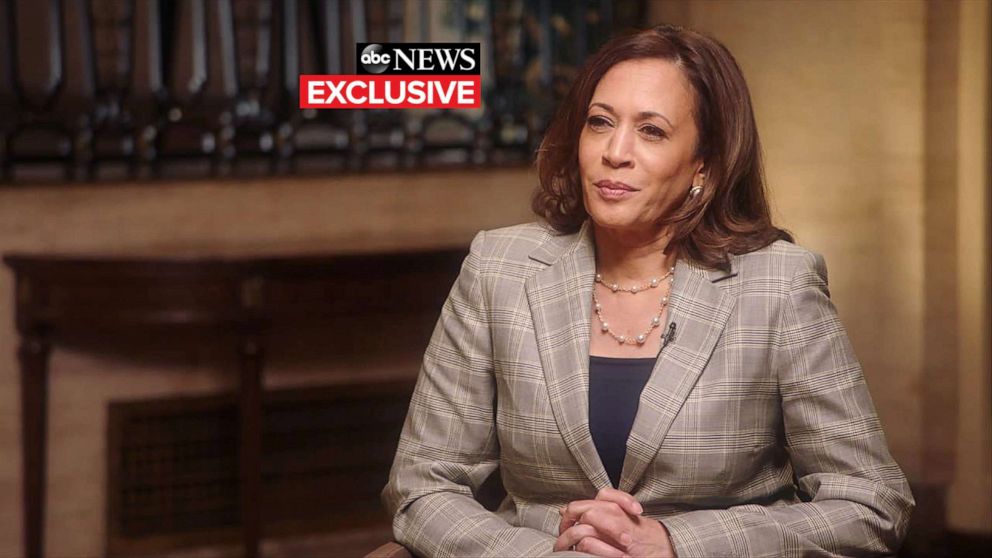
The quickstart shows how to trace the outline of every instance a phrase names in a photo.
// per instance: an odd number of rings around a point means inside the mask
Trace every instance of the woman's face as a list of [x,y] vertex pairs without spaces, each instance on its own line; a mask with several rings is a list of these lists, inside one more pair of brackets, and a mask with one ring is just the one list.
[[596,226],[639,235],[657,235],[660,230],[659,221],[682,203],[694,181],[701,183],[701,177],[695,176],[703,167],[694,157],[699,135],[693,114],[694,98],[691,87],[680,69],[665,59],[639,59],[621,62],[611,67],[599,82],[593,94],[579,141],[578,157],[585,207]]

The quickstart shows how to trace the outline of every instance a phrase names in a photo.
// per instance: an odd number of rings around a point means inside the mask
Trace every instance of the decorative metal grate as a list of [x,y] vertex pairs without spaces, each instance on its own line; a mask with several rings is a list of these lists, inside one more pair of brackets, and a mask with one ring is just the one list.
[[[43,181],[133,179],[192,176],[257,175],[524,164],[529,161],[554,107],[587,54],[618,29],[635,26],[643,20],[644,0],[0,0],[0,183]],[[354,73],[354,44],[363,41],[469,41],[483,44],[483,109],[459,111],[298,110],[298,75]]]
[[[117,555],[165,549],[191,543],[221,542],[233,538],[239,525],[238,439],[237,406],[233,396],[207,396],[111,403],[108,430],[108,552]],[[414,384],[409,381],[273,391],[266,394],[263,425],[262,496],[263,523],[279,533],[325,531],[384,522],[378,495],[384,485]],[[336,501],[348,501],[348,506],[333,505],[329,495]]]

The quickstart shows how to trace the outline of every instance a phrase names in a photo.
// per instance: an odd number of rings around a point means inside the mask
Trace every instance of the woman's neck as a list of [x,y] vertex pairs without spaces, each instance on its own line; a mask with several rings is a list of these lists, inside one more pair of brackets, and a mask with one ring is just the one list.
[[627,231],[618,231],[614,229],[606,229],[592,224],[596,248],[597,272],[609,280],[624,283],[645,281],[663,274],[675,263],[677,254],[669,248],[670,231],[666,230],[632,234]]

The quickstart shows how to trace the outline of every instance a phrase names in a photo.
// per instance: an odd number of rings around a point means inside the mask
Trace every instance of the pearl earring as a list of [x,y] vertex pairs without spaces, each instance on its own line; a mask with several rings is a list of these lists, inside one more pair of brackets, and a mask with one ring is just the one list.
[[689,196],[690,198],[694,198],[700,194],[702,192],[703,188],[697,185],[692,187],[689,191]]

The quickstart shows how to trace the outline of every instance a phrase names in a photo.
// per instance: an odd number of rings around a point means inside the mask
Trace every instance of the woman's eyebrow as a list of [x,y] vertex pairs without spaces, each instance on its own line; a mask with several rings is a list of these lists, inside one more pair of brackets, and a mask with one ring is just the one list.
[[[668,118],[658,112],[652,111],[640,111],[637,116],[641,118],[650,117],[659,117],[666,121],[670,127],[674,128],[674,126]],[[600,102],[595,102],[590,104],[590,108],[597,106],[600,107],[614,115],[617,114],[614,108],[608,104]]]

